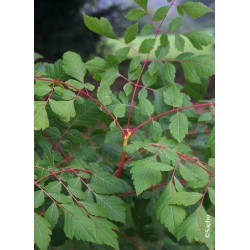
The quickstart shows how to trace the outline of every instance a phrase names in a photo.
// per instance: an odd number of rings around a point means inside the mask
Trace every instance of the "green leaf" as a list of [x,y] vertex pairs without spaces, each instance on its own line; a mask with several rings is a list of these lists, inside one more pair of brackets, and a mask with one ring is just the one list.
[[142,18],[147,15],[147,11],[139,9],[133,9],[124,17],[127,19],[131,21],[137,21],[141,19]]
[[101,80],[101,76],[105,73],[106,65],[107,64],[105,60],[99,57],[94,57],[94,58],[86,62],[86,66],[88,71],[93,75],[94,79],[99,81]]
[[178,179],[175,177],[174,178],[174,183],[177,191],[180,192],[185,192],[185,189]]
[[175,192],[171,197],[168,202],[168,204],[176,205],[180,205],[187,206],[193,205],[199,201],[202,197],[202,194],[195,192]]
[[156,49],[155,54],[158,59],[164,59],[167,55],[169,53],[170,47],[169,45],[165,46],[158,46],[157,51]]
[[120,193],[124,191],[121,181],[115,177],[106,172],[101,172],[92,176],[91,183],[91,189],[92,189],[96,192],[102,194],[107,194]]
[[178,17],[176,18],[175,18],[170,22],[169,26],[169,30],[172,32],[174,32],[178,30],[182,25],[182,18]]
[[131,163],[130,162],[130,166],[133,166],[130,171],[132,175],[132,179],[135,186],[136,192],[137,195],[141,194],[144,191],[153,185],[158,184],[162,179],[161,171],[169,171],[173,170],[172,166],[168,165],[167,164],[154,161],[150,158],[151,159],[144,158],[146,159],[140,160],[135,161]]
[[95,218],[93,220],[96,226],[96,243],[101,244],[105,244],[111,246],[116,250],[119,250],[119,246],[117,238],[118,238],[117,234],[113,231],[113,229],[118,230],[117,226],[111,222],[105,219],[101,218]]
[[181,64],[183,68],[185,78],[191,82],[194,83],[201,83],[201,78],[206,78],[211,76],[214,75],[215,69],[215,64],[213,59],[208,57],[209,56],[201,55],[200,56],[196,56],[188,59],[189,60],[184,60]]
[[139,48],[139,52],[145,54],[149,53],[153,48],[156,40],[155,38],[150,38],[143,40],[143,41],[140,46]]
[[178,229],[181,224],[186,216],[186,212],[185,212],[184,208],[173,205],[169,205],[168,202],[174,193],[176,193],[174,186],[170,183],[164,190],[157,205],[156,210],[156,215],[160,222],[165,225],[165,226],[172,234],[176,236],[177,232]]
[[60,59],[58,60],[53,64],[48,64],[46,68],[47,76],[52,79],[58,79],[64,81],[66,81],[68,79],[68,75],[65,72],[62,66],[63,62],[61,61],[64,61]]
[[[186,219],[184,221],[178,229],[177,235],[177,239],[179,240],[184,237],[186,237],[189,242],[196,241],[200,243],[201,242],[205,243],[209,250],[214,250],[215,232],[215,221],[214,217],[207,214],[203,207],[200,208],[202,209],[198,209],[193,213]],[[210,231],[211,232],[207,235],[206,231],[209,229]]]
[[34,88],[34,94],[38,96],[44,96],[51,92],[52,89],[51,84],[50,82],[46,81],[39,81],[37,80],[35,85]]
[[114,109],[113,112],[115,116],[115,117],[119,118],[117,117],[124,117],[125,115],[126,109],[126,105],[124,104],[117,104]]
[[71,126],[89,127],[95,125],[99,120],[99,116],[100,112],[97,105],[91,100],[86,100],[83,104],[79,105],[76,105],[76,116],[72,119],[71,124]]
[[157,10],[153,16],[153,20],[156,21],[160,21],[167,15],[169,10],[170,10],[170,6],[165,6],[161,7],[158,9]]
[[146,24],[146,26],[145,24],[141,30],[140,35],[142,35],[143,36],[148,34],[152,32],[154,28],[155,27],[151,24]]
[[56,204],[54,203],[52,203],[46,211],[44,215],[47,221],[50,223],[52,229],[53,228],[54,228],[58,221],[59,216],[59,212]]
[[96,199],[98,204],[104,208],[107,214],[107,218],[115,221],[125,223],[125,212],[126,210],[124,206],[124,202],[119,198],[114,196],[110,196],[95,194]]
[[45,189],[46,192],[51,193],[60,193],[62,188],[62,186],[60,182],[58,181],[52,181],[47,184],[49,185],[46,185],[44,189]]
[[142,115],[151,116],[154,112],[154,107],[152,103],[148,100],[145,98],[141,97],[139,100],[139,104],[138,107],[139,111]]
[[182,112],[178,112],[172,116],[170,120],[170,123],[169,128],[171,133],[178,142],[180,143],[188,132],[188,120],[185,114],[181,113]]
[[150,74],[149,70],[148,70],[143,74],[142,79],[142,81],[145,86],[150,86],[154,84],[155,84],[155,83],[157,80],[157,74]]
[[85,199],[86,197],[85,193],[81,190],[74,188],[68,188],[71,193],[77,198],[81,200]]
[[36,246],[41,250],[47,250],[50,242],[50,235],[52,234],[51,229],[51,227],[47,220],[35,213],[34,216],[34,241]]
[[157,62],[153,62],[149,64],[148,68],[148,72],[152,75],[156,74],[157,73],[159,68]]
[[35,130],[39,130],[41,129],[43,130],[49,127],[49,122],[47,112],[45,108],[46,104],[46,102],[44,101],[35,101],[34,104],[34,128]]
[[132,84],[130,83],[126,83],[128,84],[124,85],[123,89],[125,93],[127,96],[131,94],[133,89]]
[[86,74],[86,68],[84,63],[83,63],[81,58],[78,54],[74,52],[69,51],[63,54],[63,64],[62,66],[65,72],[70,76],[80,81],[81,82],[83,82],[85,74]]
[[[42,55],[36,52],[34,52],[34,61],[36,61],[40,59],[44,58]],[[144,0],[142,0],[142,1],[143,1]]]
[[131,60],[129,67],[129,71],[131,71],[131,72],[135,70],[141,66],[140,62],[141,60],[139,56],[135,57]]
[[69,204],[73,202],[72,199],[72,197],[71,196],[67,196],[61,193],[48,193],[48,195],[49,195],[59,203],[65,204]]
[[85,25],[92,31],[100,35],[102,35],[111,38],[115,39],[116,37],[112,28],[108,20],[108,19],[101,17],[100,19],[93,17],[91,17],[83,13],[83,17]]
[[84,88],[84,86],[83,82],[80,82],[76,80],[72,79],[71,79],[67,81],[66,82],[66,83],[76,88],[72,88],[68,86],[69,88],[73,90],[80,89],[80,90]]
[[60,96],[62,100],[66,100],[67,101],[72,100],[76,98],[76,94],[70,90],[59,87],[55,87],[54,90],[56,94],[60,95]]
[[[175,107],[181,107],[183,103],[183,96],[179,89],[177,88],[176,84],[171,84],[163,93],[164,98],[164,102],[168,105]],[[173,74],[172,76],[169,77],[173,77]],[[168,79],[171,80],[173,79]]]
[[164,47],[165,46],[169,45],[169,41],[168,36],[167,34],[162,34],[160,37],[160,45]]
[[194,2],[191,1],[181,4],[177,7],[179,11],[180,10],[184,10],[191,18],[195,19],[204,15],[208,13],[214,12],[213,11],[213,10],[202,3],[200,2]]
[[201,114],[198,120],[199,121],[208,121],[212,120],[213,117],[211,112],[206,112],[202,114]]
[[105,105],[108,105],[112,103],[112,92],[110,89],[110,87],[119,76],[118,72],[114,69],[108,69],[104,74],[102,78],[102,80],[99,87],[97,91],[97,96],[100,102]]
[[135,0],[136,3],[144,9],[147,10],[147,8],[148,0]]
[[152,121],[152,123],[150,123],[150,132],[152,136],[155,141],[158,141],[159,139],[162,135],[162,128],[160,123],[155,121]]
[[71,129],[67,131],[65,135],[65,139],[69,139],[71,142],[76,143],[83,143],[84,141],[83,135],[82,134],[79,130],[75,129]]
[[136,37],[138,30],[138,23],[136,23],[132,25],[127,28],[124,34],[124,39],[126,44],[127,44],[133,41]]
[[215,190],[213,188],[209,187],[208,190],[210,201],[211,201],[214,206],[215,204]]
[[39,207],[43,204],[45,200],[44,193],[42,190],[37,190],[39,191],[35,191],[34,194],[34,208],[38,208]]
[[170,83],[174,83],[175,76],[176,72],[176,70],[175,66],[171,63],[167,62],[169,63],[165,63],[164,66],[164,79],[168,81]]
[[196,49],[201,50],[203,49],[203,46],[208,46],[208,45],[213,43],[214,41],[214,39],[212,35],[205,31],[189,31],[191,32],[183,33],[184,37],[185,36],[189,39],[192,44]]
[[185,41],[183,37],[179,35],[175,35],[175,46],[178,51],[184,51],[185,43]]
[[117,63],[120,63],[127,59],[128,54],[129,54],[130,49],[129,47],[126,47],[119,49],[115,52],[115,56],[117,60]]
[[92,201],[89,201],[85,200],[87,201],[82,201],[80,202],[87,211],[92,215],[96,216],[107,217],[107,213],[105,209],[100,205]]
[[94,223],[91,219],[87,217],[86,213],[79,207],[75,205],[64,205],[66,204],[62,205],[64,209],[63,209],[65,217],[64,224],[64,230],[65,234],[69,239],[73,239],[74,238],[78,240],[88,241],[89,242],[96,242],[96,228]]
[[74,101],[57,101],[50,99],[49,102],[51,108],[53,112],[59,115],[60,119],[65,122],[69,122],[71,118],[73,118],[76,114],[76,113],[74,105]]

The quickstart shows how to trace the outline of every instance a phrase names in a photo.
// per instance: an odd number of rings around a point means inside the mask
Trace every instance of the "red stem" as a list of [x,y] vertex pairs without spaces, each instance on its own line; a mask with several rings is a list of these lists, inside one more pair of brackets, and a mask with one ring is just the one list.
[[155,116],[150,118],[139,125],[131,131],[132,136],[139,128],[140,128],[148,123],[161,117],[169,114],[175,112],[179,112],[177,111],[193,108],[204,107],[208,106],[212,106],[215,104],[210,102],[209,103],[195,104],[188,106],[181,107],[179,108],[175,108],[169,111],[161,113],[161,114]]
[[119,167],[116,173],[116,177],[119,178],[120,178],[120,176],[122,172],[123,169],[126,156],[126,152],[122,152],[122,155],[120,160]]
[[132,112],[134,105],[134,101],[137,89],[139,85],[140,80],[145,68],[148,61],[149,55],[148,53],[148,55],[144,62],[139,78],[138,78],[136,83],[134,89],[132,96],[131,103],[130,101],[129,114],[128,116],[127,129],[129,126],[132,114]]

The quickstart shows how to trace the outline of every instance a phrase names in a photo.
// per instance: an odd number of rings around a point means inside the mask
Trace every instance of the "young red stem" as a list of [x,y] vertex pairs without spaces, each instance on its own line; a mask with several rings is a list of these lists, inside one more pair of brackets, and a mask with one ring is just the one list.
[[[137,89],[143,73],[146,66],[147,65],[150,54],[150,52],[149,52],[145,60],[144,59],[144,64],[143,64],[141,72],[139,78],[138,78],[135,86],[134,89],[132,96],[132,98],[130,104],[129,113],[128,117],[127,128],[129,127],[132,114],[132,112],[134,105],[134,101]],[[160,30],[162,25],[166,18],[166,16],[165,16],[156,30],[155,37],[156,38]]]
[[167,115],[171,113],[176,112],[187,109],[194,108],[210,106],[214,105],[214,103],[208,102],[210,103],[195,104],[188,106],[181,107],[179,108],[175,108],[169,111],[164,112],[160,114],[150,118],[145,121],[132,130],[131,132],[132,136],[138,129],[152,121],[157,119],[163,116]]
[[120,178],[120,176],[122,172],[123,169],[126,156],[126,152],[122,152],[122,155],[120,160],[119,167],[116,173],[116,177],[119,178]]
[[138,78],[133,91],[131,102],[130,101],[129,114],[128,116],[127,129],[129,126],[132,114],[132,112],[134,105],[134,101],[136,93],[140,80],[145,68],[148,61],[149,55],[148,53],[148,55],[144,62],[139,78]]
[[48,81],[54,83],[59,83],[63,85],[71,88],[77,90],[77,91],[90,99],[103,109],[114,121],[116,123],[122,134],[124,136],[125,134],[123,130],[123,129],[120,124],[117,120],[112,113],[110,113],[108,109],[102,104],[97,100],[94,98],[88,93],[71,85],[60,80],[51,79],[39,77],[35,77],[35,80],[41,80]]

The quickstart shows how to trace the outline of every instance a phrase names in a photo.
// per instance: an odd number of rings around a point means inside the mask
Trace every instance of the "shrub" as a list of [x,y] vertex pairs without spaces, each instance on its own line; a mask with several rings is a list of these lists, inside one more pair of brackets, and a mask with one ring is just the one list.
[[[128,13],[126,18],[133,22],[126,30],[122,42],[125,46],[105,58],[95,57],[85,63],[77,53],[69,51],[64,54],[62,59],[53,64],[35,63],[35,171],[35,246],[42,250],[52,246],[60,246],[67,240],[82,240],[80,249],[182,249],[214,249],[214,176],[214,100],[204,100],[209,79],[214,73],[214,62],[211,57],[187,52],[183,53],[186,36],[197,50],[213,43],[213,37],[204,31],[192,31],[180,34],[178,30],[182,24],[182,18],[185,13],[192,18],[198,18],[213,11],[202,3],[190,1],[177,6],[174,0],[159,8],[153,16],[148,16],[146,0],[134,0],[139,6]],[[114,39],[118,39],[107,19],[103,18],[98,19],[83,14],[85,24],[92,32]],[[140,34],[145,34],[155,28],[155,36],[144,40],[136,52],[138,56],[130,60],[127,75],[122,74],[119,67],[126,59],[130,50],[135,50],[130,43]],[[171,48],[168,38],[168,32],[175,33],[175,46],[181,53],[174,59],[168,59],[168,54]],[[186,83],[182,84],[176,83],[176,68],[180,65]],[[139,27],[138,21],[147,15],[153,24]],[[173,8],[177,8],[179,16],[170,18],[169,13]],[[85,80],[86,74],[91,75],[97,84],[90,83]],[[160,30],[164,21],[169,21],[168,31]],[[121,78],[125,81],[122,88],[116,86]],[[150,56],[153,50],[155,55],[153,60]],[[195,102],[191,96],[199,97]]]

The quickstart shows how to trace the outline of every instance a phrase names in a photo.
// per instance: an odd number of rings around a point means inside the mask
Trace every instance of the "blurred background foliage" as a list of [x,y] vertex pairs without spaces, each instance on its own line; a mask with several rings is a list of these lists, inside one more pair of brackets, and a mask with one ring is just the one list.
[[[53,62],[62,57],[63,52],[70,50],[78,53],[83,57],[84,61],[90,58],[94,55],[105,55],[108,41],[105,40],[100,43],[102,38],[87,29],[84,24],[83,21],[82,13],[85,12],[89,15],[97,17],[105,17],[109,19],[117,35],[121,36],[130,22],[124,18],[125,14],[131,9],[137,6],[133,0],[51,0],[35,0],[34,21],[35,19],[34,30],[35,38],[34,36],[35,51],[43,55],[46,62]],[[185,21],[181,31],[188,31],[192,26],[192,30],[203,29],[207,29],[213,32],[214,28],[214,12],[196,20],[192,20],[191,18],[185,17]],[[161,6],[168,4],[166,0],[148,0],[148,7],[151,14],[154,13],[155,9]],[[214,8],[214,0],[199,0],[202,2],[212,8]],[[148,18],[144,18],[141,25],[149,22]],[[188,1],[186,0],[176,0],[176,4]],[[175,9],[170,13],[171,17],[175,15]],[[165,22],[165,27],[166,29],[167,22]]]

